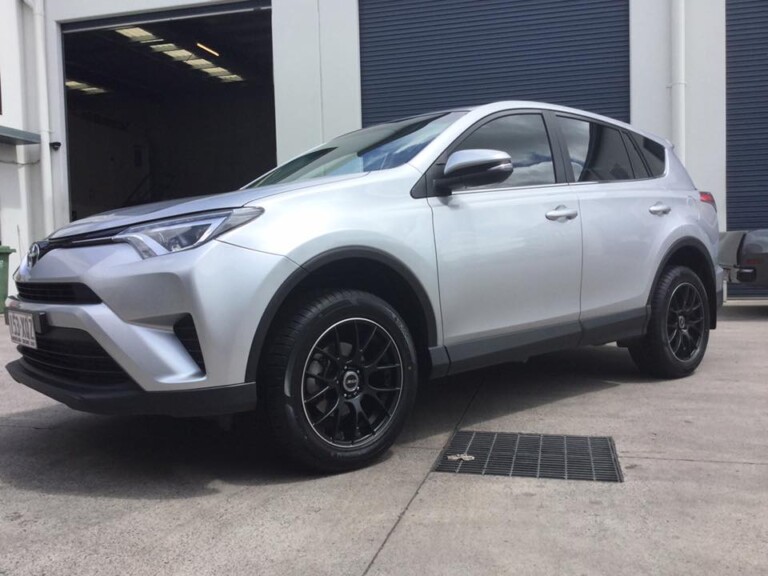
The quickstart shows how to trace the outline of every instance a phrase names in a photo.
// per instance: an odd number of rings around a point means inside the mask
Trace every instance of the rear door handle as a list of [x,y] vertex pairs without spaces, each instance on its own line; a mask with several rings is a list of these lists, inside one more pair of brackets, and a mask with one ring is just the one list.
[[668,214],[671,210],[671,207],[660,202],[657,202],[649,208],[649,212],[654,215],[658,215],[659,216]]
[[555,209],[548,212],[545,215],[548,220],[555,221],[564,222],[568,220],[572,220],[578,216],[578,211],[575,209],[570,209],[563,205],[558,205]]

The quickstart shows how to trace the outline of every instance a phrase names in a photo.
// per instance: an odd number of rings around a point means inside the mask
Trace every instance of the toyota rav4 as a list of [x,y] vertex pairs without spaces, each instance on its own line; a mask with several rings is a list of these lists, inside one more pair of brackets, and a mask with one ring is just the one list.
[[109,414],[222,415],[260,410],[281,450],[305,465],[326,471],[361,467],[389,449],[414,404],[418,382],[561,349],[618,342],[645,373],[666,379],[689,375],[702,361],[722,297],[722,270],[715,265],[719,234],[713,195],[697,190],[668,142],[614,120],[578,110],[532,102],[505,102],[415,116],[345,134],[280,166],[235,192],[121,209],[74,222],[34,245],[15,275],[18,296],[8,299],[7,322],[22,357],[6,366],[16,380],[78,410]]

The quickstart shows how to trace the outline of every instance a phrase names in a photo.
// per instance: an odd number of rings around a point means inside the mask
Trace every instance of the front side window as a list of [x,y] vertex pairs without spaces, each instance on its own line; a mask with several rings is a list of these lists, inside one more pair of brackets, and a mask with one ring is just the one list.
[[393,168],[406,164],[448,127],[466,112],[449,112],[421,116],[387,123],[356,131],[339,137],[318,148],[294,159],[280,166],[248,185],[247,187],[261,187],[276,184],[302,181],[322,177],[356,174]]
[[566,117],[558,117],[559,124],[567,146],[570,161],[576,182],[593,182],[630,180],[634,178],[631,163],[620,132],[616,129],[598,123]]
[[556,182],[553,160],[550,144],[543,118],[540,114],[518,114],[498,118],[490,121],[480,127],[463,140],[455,150],[486,149],[502,151],[508,153],[512,160],[513,172],[505,181],[484,188],[499,188],[553,184]]

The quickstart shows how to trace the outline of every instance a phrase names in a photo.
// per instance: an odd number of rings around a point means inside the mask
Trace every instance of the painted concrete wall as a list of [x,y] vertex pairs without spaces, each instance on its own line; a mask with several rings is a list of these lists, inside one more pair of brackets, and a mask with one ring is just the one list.
[[[688,0],[685,4],[686,115],[685,146],[685,164],[698,188],[714,193],[718,206],[721,230],[725,230],[726,216],[726,85],[725,0]],[[672,31],[670,21],[672,0],[630,0],[631,123],[672,140],[671,60]]]
[[[32,226],[36,220],[34,213],[40,210],[36,203],[35,189],[39,182],[39,146],[13,146],[0,143],[0,243],[10,246],[17,251],[10,258],[9,267],[11,271],[15,269],[33,236]],[[0,125],[32,132],[37,132],[37,126],[30,114],[37,104],[34,98],[28,98],[25,87],[27,80],[25,72],[27,62],[32,58],[25,37],[26,22],[23,15],[28,11],[19,0],[0,0],[0,78],[2,82],[2,113],[0,117]]]
[[361,111],[358,12],[357,0],[273,0],[273,39],[277,145],[277,162],[283,162],[304,151],[338,135],[361,127]]

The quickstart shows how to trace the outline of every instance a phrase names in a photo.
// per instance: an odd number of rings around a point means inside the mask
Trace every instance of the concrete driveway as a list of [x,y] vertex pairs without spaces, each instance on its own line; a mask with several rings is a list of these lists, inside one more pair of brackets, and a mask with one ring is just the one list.
[[[399,443],[376,465],[354,473],[325,477],[301,476],[278,463],[266,447],[242,430],[228,432],[209,421],[150,418],[108,418],[74,412],[0,375],[0,575],[181,574],[371,575],[620,574],[768,574],[768,303],[728,304],[704,362],[696,375],[679,381],[652,381],[639,376],[625,351],[609,346],[556,354],[424,385],[417,409]],[[623,484],[439,474],[430,471],[441,449],[455,429],[614,436],[626,479]],[[0,331],[0,358],[3,364],[17,355],[4,330]]]

